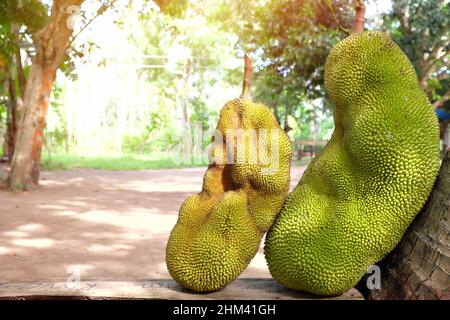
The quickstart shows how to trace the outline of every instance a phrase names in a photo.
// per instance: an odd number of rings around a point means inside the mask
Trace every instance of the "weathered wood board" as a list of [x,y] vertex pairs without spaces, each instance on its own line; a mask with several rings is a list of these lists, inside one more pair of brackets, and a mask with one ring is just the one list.
[[362,296],[356,289],[352,289],[344,294],[336,297],[319,297],[285,288],[272,279],[237,279],[225,288],[216,292],[205,294],[197,294],[183,288],[173,280],[165,279],[155,279],[153,280],[131,281],[83,281],[78,283],[54,282],[45,281],[20,283],[14,282],[0,283],[0,299],[18,299],[49,298],[66,297],[96,299],[169,299],[192,300],[209,300],[213,299],[234,300],[260,300],[323,299],[350,299],[362,300]]

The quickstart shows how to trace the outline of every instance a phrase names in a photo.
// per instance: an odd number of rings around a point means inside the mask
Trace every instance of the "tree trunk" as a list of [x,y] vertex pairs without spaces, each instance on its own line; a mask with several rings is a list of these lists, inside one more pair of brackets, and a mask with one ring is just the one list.
[[11,162],[14,151],[14,146],[16,130],[16,122],[17,100],[14,88],[14,81],[12,75],[8,78],[8,86],[9,98],[6,122],[7,120],[7,128],[5,133],[4,146],[4,152],[3,156],[7,159],[10,164]]
[[[19,96],[23,99],[25,91],[26,85],[26,78],[22,63],[21,50],[19,46],[17,49],[16,47],[14,54],[15,64],[17,76],[19,91]],[[20,41],[20,28],[18,24],[13,22],[12,27],[12,33],[14,34],[14,38],[17,43]]]
[[280,101],[280,97],[282,90],[282,86],[275,91],[275,94],[273,98],[274,102],[273,103],[274,114],[277,121],[281,126],[281,124],[282,122],[279,110]]
[[291,107],[290,107],[286,104],[285,108],[284,123],[283,130],[284,128],[285,133],[289,133],[290,129],[291,131],[292,129],[289,125],[289,116],[291,113]]
[[25,92],[26,84],[26,78],[22,63],[22,59],[20,51],[20,47],[16,50],[15,57],[17,73],[17,76],[19,87],[20,96],[23,98]]
[[[14,76],[14,68],[11,68],[8,82],[9,104],[7,112],[7,129],[5,133],[4,146],[4,158],[5,156],[10,164],[11,164],[14,152],[14,148],[18,126],[20,125],[20,119],[22,103],[22,99],[24,95],[26,83],[26,79],[21,57],[20,48],[16,48],[14,55],[14,65],[17,73]],[[11,27],[16,41],[17,43],[19,40],[19,27],[17,23],[13,23]],[[15,85],[15,76],[17,76],[18,84],[18,94],[17,96]]]
[[9,189],[28,189],[36,187],[39,181],[41,154],[47,111],[53,83],[58,68],[66,52],[69,40],[73,32],[71,21],[74,11],[72,6],[79,6],[85,0],[54,0],[52,5],[51,14],[47,25],[35,35],[36,54],[33,60],[26,86],[23,100],[24,112],[18,131],[15,144],[15,152],[13,157],[11,169],[7,182]]
[[427,203],[409,228],[402,241],[396,249],[379,264],[381,271],[381,289],[369,291],[369,299],[450,299],[450,168],[450,154],[446,155],[434,188]]
[[279,106],[278,102],[275,102],[273,105],[274,115],[276,119],[279,124],[281,123],[281,121],[279,113]]

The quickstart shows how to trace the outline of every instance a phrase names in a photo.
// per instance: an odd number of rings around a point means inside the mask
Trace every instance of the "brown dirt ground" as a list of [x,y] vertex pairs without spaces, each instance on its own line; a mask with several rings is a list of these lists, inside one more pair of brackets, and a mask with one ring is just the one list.
[[[35,191],[12,193],[0,190],[0,282],[51,281],[65,281],[71,273],[74,267],[81,271],[81,280],[112,280],[116,281],[170,278],[165,266],[165,247],[170,232],[176,222],[179,208],[185,197],[200,191],[205,168],[131,171],[106,171],[82,169],[63,171],[43,172],[41,176],[41,187]],[[261,244],[259,252],[240,278],[266,278],[270,277],[264,258]],[[306,167],[296,167],[292,169],[291,187],[295,186]]]

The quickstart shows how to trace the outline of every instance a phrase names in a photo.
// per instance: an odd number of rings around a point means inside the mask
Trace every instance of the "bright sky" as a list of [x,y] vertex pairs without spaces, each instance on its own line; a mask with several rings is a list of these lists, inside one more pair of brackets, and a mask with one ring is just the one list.
[[367,0],[365,1],[366,11],[366,17],[370,19],[378,17],[383,13],[387,12],[391,9],[392,5],[392,4],[391,0]]

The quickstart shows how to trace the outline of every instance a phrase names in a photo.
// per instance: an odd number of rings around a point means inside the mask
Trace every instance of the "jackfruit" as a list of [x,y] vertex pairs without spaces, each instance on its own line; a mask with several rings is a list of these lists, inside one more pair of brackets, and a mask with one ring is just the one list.
[[288,193],[290,178],[290,165],[292,152],[289,139],[279,125],[268,107],[251,101],[244,81],[244,89],[241,98],[230,101],[222,108],[210,153],[212,161],[204,175],[202,191],[198,194],[188,197],[180,208],[178,220],[168,240],[166,251],[166,262],[169,273],[183,287],[199,292],[210,292],[222,288],[237,277],[248,265],[257,252],[263,236],[268,230]]
[[369,266],[380,260],[396,246],[430,194],[440,165],[438,121],[426,96],[420,88],[414,69],[406,56],[390,37],[382,32],[367,32],[351,35],[337,44],[331,51],[325,63],[325,88],[335,105],[334,114],[335,129],[330,140],[318,156],[311,162],[295,189],[287,198],[277,218],[266,236],[265,255],[269,269],[274,278],[287,287],[320,295],[336,295],[351,289],[367,271]]

